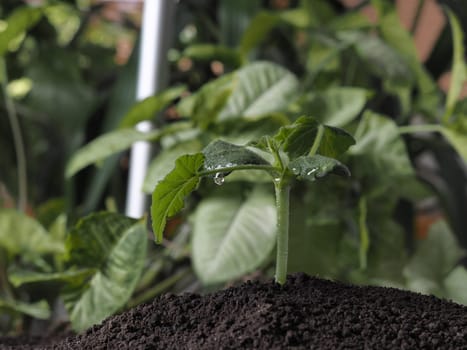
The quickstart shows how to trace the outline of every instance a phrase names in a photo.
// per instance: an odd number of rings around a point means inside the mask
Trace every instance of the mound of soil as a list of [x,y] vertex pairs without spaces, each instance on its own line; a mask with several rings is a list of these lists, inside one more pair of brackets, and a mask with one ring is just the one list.
[[111,317],[80,335],[69,337],[54,344],[11,346],[11,349],[216,349],[418,349],[467,349],[467,307],[433,297],[390,288],[374,287],[361,287],[315,278],[300,273],[290,276],[285,286],[281,287],[274,283],[249,282],[204,296],[189,294],[178,296],[169,294],[154,299],[152,303],[141,305],[123,314]]

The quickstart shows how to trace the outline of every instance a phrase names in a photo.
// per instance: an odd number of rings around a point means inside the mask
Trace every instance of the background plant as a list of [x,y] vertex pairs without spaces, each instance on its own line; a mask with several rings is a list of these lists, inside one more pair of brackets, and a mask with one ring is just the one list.
[[[319,187],[301,183],[291,192],[290,269],[360,283],[394,285],[465,301],[465,270],[461,262],[466,241],[465,194],[465,101],[457,101],[465,75],[463,30],[453,15],[427,64],[422,66],[417,57],[410,34],[400,26],[392,1],[372,1],[379,15],[377,23],[369,22],[357,9],[344,9],[338,1],[316,1],[289,3],[283,8],[251,1],[187,1],[180,4],[176,43],[170,53],[172,75],[171,88],[132,107],[135,59],[119,72],[117,81],[108,49],[88,47],[83,30],[77,30],[77,39],[69,42],[79,57],[84,51],[93,63],[95,57],[105,58],[98,66],[75,63],[67,81],[94,82],[86,94],[74,89],[72,104],[88,106],[92,117],[84,117],[84,110],[76,114],[82,129],[79,138],[71,130],[59,138],[71,144],[55,150],[68,150],[59,157],[63,164],[72,153],[67,166],[67,183],[57,174],[59,186],[37,186],[38,190],[46,189],[43,196],[30,195],[29,202],[40,203],[48,197],[64,195],[70,228],[81,215],[102,207],[108,197],[107,208],[121,208],[125,184],[124,157],[110,156],[126,149],[136,140],[152,140],[159,151],[150,168],[144,188],[148,194],[169,173],[178,157],[186,153],[197,153],[215,139],[242,145],[293,123],[302,115],[314,116],[319,122],[347,129],[357,139],[357,145],[339,160],[348,165],[353,175],[350,181],[323,180]],[[273,193],[259,174],[233,173],[221,188],[207,181],[186,202],[186,209],[169,223],[161,248],[151,246],[136,295],[128,305],[144,300],[176,284],[176,288],[188,290],[199,289],[187,258],[190,253],[197,277],[206,284],[215,286],[258,270],[272,275],[273,241],[263,239],[273,228]],[[48,27],[46,17],[42,18],[17,49],[5,54],[9,81],[20,79],[28,67],[40,61],[15,59],[23,52],[34,52],[43,46],[26,43],[42,38],[42,26]],[[428,198],[437,198],[446,219],[433,226],[425,240],[415,240],[413,226],[419,202]],[[16,198],[15,158],[11,153],[1,159],[9,161],[4,168],[11,173],[3,181]],[[446,97],[434,82],[450,65],[456,73]],[[216,242],[246,253],[242,264],[237,264],[234,255],[219,256]],[[248,237],[241,233],[252,232],[265,248],[260,255],[249,254]],[[154,120],[156,129],[147,135],[135,132],[131,126],[144,119]],[[15,106],[23,124],[27,115],[25,106],[33,90],[22,99],[15,99]],[[105,133],[76,152],[72,152],[86,139],[97,135],[84,129]],[[27,160],[29,172],[37,175],[35,161],[42,165],[41,158],[33,156]],[[200,247],[211,246],[211,260],[203,260]],[[55,138],[38,136],[35,140],[54,145]],[[82,96],[99,96],[98,102],[88,104]],[[4,126],[5,142],[12,143],[9,127]],[[55,44],[54,39],[40,51],[50,53]],[[113,79],[109,82],[101,72],[103,66]],[[18,4],[3,5],[6,14]],[[457,2],[444,2],[456,12]],[[54,80],[49,86],[66,91]],[[33,82],[49,75],[32,75]],[[58,115],[58,119],[69,110],[64,107]],[[83,168],[97,162],[100,168]],[[36,84],[37,92],[48,91]],[[49,101],[38,96],[36,109],[40,101]],[[69,62],[61,58],[53,62]],[[105,113],[105,123],[99,118]],[[262,225],[253,218],[261,218]]]

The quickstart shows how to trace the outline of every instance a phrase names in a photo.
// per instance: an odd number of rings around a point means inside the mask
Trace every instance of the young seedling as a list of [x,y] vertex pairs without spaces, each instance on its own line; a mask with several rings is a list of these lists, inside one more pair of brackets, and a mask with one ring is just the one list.
[[332,173],[344,176],[350,176],[349,170],[335,158],[355,143],[353,137],[341,129],[321,124],[311,117],[300,117],[293,124],[282,127],[274,136],[264,136],[256,141],[244,146],[239,146],[219,140],[213,141],[200,153],[180,156],[175,163],[175,167],[156,187],[152,195],[152,225],[157,243],[161,241],[167,218],[176,214],[184,207],[184,198],[197,189],[202,177],[211,177],[217,185],[222,185],[225,177],[235,170],[262,170],[269,174],[274,185],[277,211],[277,250],[275,281],[281,285],[285,283],[287,271],[289,223],[289,193],[293,179],[314,181]]

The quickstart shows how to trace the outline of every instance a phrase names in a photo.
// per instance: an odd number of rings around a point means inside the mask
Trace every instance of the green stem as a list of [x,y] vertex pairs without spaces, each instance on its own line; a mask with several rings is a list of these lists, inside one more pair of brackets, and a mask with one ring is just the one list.
[[289,221],[289,208],[290,184],[281,180],[276,182],[275,183],[276,204],[277,212],[277,231],[276,264],[276,269],[275,278],[276,282],[282,285],[286,282],[287,273],[288,251]]
[[402,126],[398,128],[400,134],[414,133],[427,132],[440,132],[443,128],[439,125],[434,124],[430,124],[428,125],[416,125]]
[[16,156],[18,179],[18,202],[17,206],[20,211],[25,212],[27,203],[27,173],[25,149],[20,126],[18,118],[13,101],[9,95],[7,88],[8,80],[5,62],[3,58],[0,58],[0,77],[4,98],[5,105],[7,110],[7,114],[12,132]]

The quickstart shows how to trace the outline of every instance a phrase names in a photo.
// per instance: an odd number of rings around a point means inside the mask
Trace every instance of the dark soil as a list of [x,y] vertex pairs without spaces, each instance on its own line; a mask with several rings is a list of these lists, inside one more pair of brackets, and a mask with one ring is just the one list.
[[467,307],[433,297],[390,288],[353,286],[298,274],[289,277],[287,284],[281,287],[273,283],[250,282],[204,296],[189,294],[180,296],[166,295],[156,298],[152,303],[142,305],[122,314],[110,318],[80,335],[69,337],[56,343],[3,347],[14,349],[234,349],[461,349],[467,349]]

